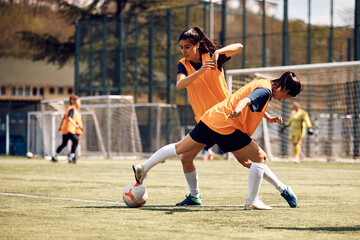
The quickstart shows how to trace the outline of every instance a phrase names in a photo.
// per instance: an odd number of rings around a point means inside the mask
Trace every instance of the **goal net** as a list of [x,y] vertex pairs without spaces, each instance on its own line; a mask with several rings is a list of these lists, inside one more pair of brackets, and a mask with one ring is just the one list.
[[[303,90],[296,98],[283,101],[278,101],[272,100],[269,104],[267,111],[271,116],[282,116],[285,123],[289,118],[290,114],[293,109],[292,104],[295,100],[300,101],[302,108],[308,112],[314,129],[314,135],[305,135],[301,148],[301,160],[328,160],[355,159],[360,160],[359,156],[360,130],[359,108],[360,102],[360,61],[346,62],[302,65],[260,68],[231,70],[226,71],[230,92],[234,92],[241,87],[253,80],[261,78],[274,79],[279,77],[286,71],[293,71],[301,82],[303,86]],[[282,133],[281,128],[281,124],[266,123],[264,119],[252,137],[267,151],[270,158],[277,160],[290,160],[292,156],[293,150],[292,143],[290,139],[290,129],[286,128]]]
[[[80,110],[84,127],[84,133],[81,137],[80,143],[77,154],[85,157],[108,158],[127,158],[131,157],[140,158],[168,143],[177,141],[181,139],[180,122],[176,105],[164,104],[133,104],[133,96],[111,96],[80,97],[82,104]],[[36,155],[49,156],[55,153],[57,146],[61,145],[62,136],[58,129],[68,103],[68,99],[57,99],[55,100],[46,100],[42,101],[42,111],[28,113],[28,149]],[[62,150],[61,155],[67,155],[70,148]]]

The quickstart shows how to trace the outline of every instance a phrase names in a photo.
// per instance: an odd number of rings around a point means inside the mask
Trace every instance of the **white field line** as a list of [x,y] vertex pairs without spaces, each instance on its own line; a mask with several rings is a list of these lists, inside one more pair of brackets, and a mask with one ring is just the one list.
[[[77,202],[96,203],[109,204],[122,205],[124,206],[125,204],[121,202],[104,201],[92,200],[81,199],[65,198],[49,197],[30,195],[20,194],[10,193],[6,193],[0,192],[0,195],[11,196],[29,198],[43,199],[54,200],[72,201]],[[344,202],[340,203],[299,203],[299,206],[318,206],[337,205],[359,205],[360,203],[360,202]],[[192,207],[245,207],[242,205],[202,205],[200,206],[190,206]],[[173,205],[146,205],[143,207],[176,207]],[[287,204],[283,203],[285,204],[271,204],[271,206],[287,206]]]

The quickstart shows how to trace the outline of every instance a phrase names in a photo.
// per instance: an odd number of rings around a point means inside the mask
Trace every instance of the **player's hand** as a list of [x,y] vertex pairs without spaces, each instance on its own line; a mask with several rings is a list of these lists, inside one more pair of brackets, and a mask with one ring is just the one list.
[[202,72],[206,70],[212,70],[216,69],[216,64],[212,59],[210,60],[209,60],[204,63],[203,64],[199,71]]
[[284,132],[287,126],[286,125],[282,125],[280,131],[281,133],[285,133]]
[[267,121],[273,123],[283,123],[283,121],[282,117],[278,116],[274,117],[271,117],[267,118]]
[[61,132],[61,127],[59,127],[58,131]]
[[228,118],[233,119],[234,119],[240,116],[241,115],[241,111],[238,111],[234,110],[233,112],[232,110],[228,116]]

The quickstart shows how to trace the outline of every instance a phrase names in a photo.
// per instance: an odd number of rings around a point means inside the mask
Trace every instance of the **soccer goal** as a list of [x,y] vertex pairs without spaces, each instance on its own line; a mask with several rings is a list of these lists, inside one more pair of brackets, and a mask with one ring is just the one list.
[[[353,159],[360,160],[359,156],[360,150],[359,146],[360,140],[360,113],[359,109],[360,103],[360,61],[287,66],[244,69],[226,70],[229,92],[233,92],[251,81],[261,78],[274,79],[279,77],[286,71],[293,71],[301,82],[303,86],[303,90],[296,98],[288,100],[282,102],[273,100],[269,104],[267,111],[270,115],[281,115],[286,123],[292,110],[292,102],[295,100],[300,101],[302,108],[308,112],[314,128],[314,136],[306,135],[302,143],[301,156],[302,160],[332,160]],[[292,155],[292,144],[290,140],[290,128],[281,133],[281,124],[267,123],[263,121],[254,134],[253,137],[268,153],[271,158],[275,160],[290,160]]]
[[[82,104],[80,110],[84,127],[84,133],[81,137],[78,154],[85,157],[108,158],[138,158],[146,156],[168,143],[177,141],[181,139],[181,133],[180,120],[176,105],[164,104],[134,104],[132,96],[122,96],[106,95],[108,96],[80,97]],[[58,130],[61,120],[68,105],[68,99],[55,99],[53,100],[44,100],[41,104],[41,112],[28,112],[28,147],[29,151],[37,155],[48,156],[52,155],[56,151],[56,147],[60,145],[62,140],[61,134]],[[62,153],[64,155],[68,154],[65,148]]]

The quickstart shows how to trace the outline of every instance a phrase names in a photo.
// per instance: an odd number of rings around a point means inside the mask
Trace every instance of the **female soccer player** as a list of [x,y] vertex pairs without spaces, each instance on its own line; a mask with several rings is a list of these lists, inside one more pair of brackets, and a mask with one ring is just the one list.
[[83,132],[83,125],[82,121],[81,116],[78,110],[81,106],[81,102],[78,96],[72,95],[69,99],[70,106],[68,106],[66,110],[63,118],[60,125],[59,130],[62,134],[62,144],[57,148],[56,152],[52,157],[52,162],[57,162],[56,157],[67,144],[70,139],[72,142],[71,152],[69,155],[69,163],[76,163],[76,159],[75,152],[78,145],[79,140],[80,136]]
[[[191,132],[183,139],[177,143],[166,145],[151,156],[144,164],[134,165],[133,168],[135,175],[136,181],[142,183],[147,173],[152,167],[168,158],[191,151],[195,149],[201,149],[206,145],[211,146],[217,143],[223,152],[232,152],[239,162],[243,162],[249,160],[252,162],[249,173],[249,192],[247,201],[245,205],[245,209],[271,209],[271,207],[264,204],[257,196],[264,173],[273,174],[271,170],[265,165],[266,161],[266,154],[250,137],[254,132],[261,121],[262,117],[266,117],[265,111],[271,98],[278,100],[284,100],[291,97],[295,97],[301,90],[301,84],[293,72],[286,72],[280,78],[272,80],[265,79],[254,81],[246,85],[224,100],[211,108],[201,117],[199,122]],[[285,188],[281,195],[286,199],[291,207],[296,207],[297,203],[297,198],[289,186],[285,186]],[[274,117],[271,121],[282,122],[282,117]]]
[[291,113],[290,117],[286,123],[285,122],[285,126],[291,126],[291,140],[293,144],[293,160],[291,160],[295,163],[299,163],[300,161],[301,144],[304,137],[306,133],[306,129],[309,128],[307,133],[311,134],[313,133],[312,129],[312,125],[308,114],[305,110],[301,109],[301,105],[300,102],[296,101],[292,104],[294,109]]
[[[196,122],[198,123],[202,115],[209,109],[216,104],[222,101],[230,95],[226,83],[223,70],[223,64],[230,60],[231,56],[239,52],[243,47],[241,43],[231,44],[222,48],[219,44],[213,43],[199,27],[194,27],[182,32],[179,37],[178,42],[184,58],[180,59],[178,64],[177,87],[178,90],[187,89],[190,101],[195,117]],[[190,190],[190,193],[184,201],[177,203],[177,205],[201,205],[200,191],[198,183],[198,175],[193,160],[201,150],[201,146],[200,148],[181,154],[180,158],[183,166],[184,174]],[[287,187],[270,171],[265,171],[264,178],[270,183],[281,193],[285,192]],[[252,162],[247,159],[239,159],[239,162],[245,167],[250,168]],[[272,118],[265,113],[265,116],[269,122],[275,122],[277,118]],[[204,151],[211,150],[210,146],[205,146]],[[208,152],[210,158],[213,158],[214,153]]]

